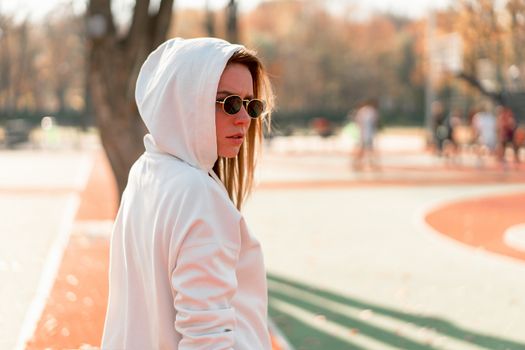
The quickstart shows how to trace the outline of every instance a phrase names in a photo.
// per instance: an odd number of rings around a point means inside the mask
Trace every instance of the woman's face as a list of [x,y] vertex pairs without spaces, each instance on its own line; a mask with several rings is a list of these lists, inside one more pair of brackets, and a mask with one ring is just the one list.
[[[247,135],[251,120],[244,106],[240,110],[237,114],[231,115],[224,112],[222,104],[216,102],[216,113],[215,117],[217,145],[218,156],[226,158],[233,158],[237,155],[244,140]],[[237,95],[244,99],[253,99],[253,82],[251,74],[247,67],[241,64],[236,63],[232,64],[228,64],[223,72],[219,82],[216,100],[222,100],[226,97],[232,95]]]

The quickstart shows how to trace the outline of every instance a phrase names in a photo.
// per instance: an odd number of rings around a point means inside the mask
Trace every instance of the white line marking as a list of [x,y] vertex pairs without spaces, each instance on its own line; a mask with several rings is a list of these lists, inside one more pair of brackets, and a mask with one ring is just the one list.
[[[55,282],[65,249],[66,249],[73,226],[75,217],[80,204],[80,196],[77,194],[72,194],[67,197],[66,208],[56,237],[49,251],[44,264],[34,298],[30,304],[23,321],[14,350],[25,350],[27,342],[32,338],[46,305],[50,293]],[[84,189],[94,166],[94,155],[88,156],[86,155],[80,167],[74,182],[80,189]]]
[[520,250],[521,251],[525,251],[525,224],[519,224],[510,227],[505,231],[504,236],[504,243],[514,249]]
[[49,251],[43,267],[37,289],[33,299],[26,313],[14,350],[24,350],[28,341],[32,338],[43,311],[57,275],[64,251],[68,243],[70,233],[73,226],[74,219],[79,206],[80,200],[79,195],[73,194],[68,196],[67,204],[58,233]]

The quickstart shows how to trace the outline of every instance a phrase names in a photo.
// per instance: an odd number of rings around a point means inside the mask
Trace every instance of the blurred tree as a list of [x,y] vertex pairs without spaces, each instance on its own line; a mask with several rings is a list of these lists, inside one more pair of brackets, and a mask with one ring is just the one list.
[[515,84],[517,80],[516,88],[524,90],[525,86],[525,79],[522,78],[525,74],[525,0],[509,0],[506,7],[510,17],[510,37],[512,48],[512,63],[513,68],[510,68],[510,77],[513,81],[511,82]]
[[[510,79],[522,77],[524,68],[523,64],[525,39],[525,0],[509,0],[502,2],[491,0],[460,0],[454,14],[454,29],[460,33],[464,42],[464,69],[456,75],[483,94],[499,104],[506,104],[505,97],[510,86]],[[520,85],[523,86],[523,78],[521,78]]]
[[0,15],[0,26],[2,34],[0,38],[0,115],[4,118],[24,117],[34,124],[38,123],[43,115],[52,114],[59,117],[60,122],[74,123],[73,116],[79,116],[84,105],[83,93],[84,65],[83,22],[79,16],[73,14],[72,9],[62,5],[46,19],[45,23],[34,23],[27,21],[17,22],[4,15]]
[[27,40],[24,40],[27,32],[24,28],[26,27],[26,23],[17,24],[9,17],[5,15],[0,15],[0,28],[1,32],[0,41],[0,107],[5,115],[11,115],[17,108],[20,92],[20,82],[14,82],[20,78],[22,61],[20,56],[24,48],[27,48]]
[[72,110],[79,112],[83,110],[85,106],[84,96],[85,68],[85,46],[84,27],[82,18],[74,14],[72,7],[67,7],[61,6],[49,16],[45,24],[43,53],[36,62],[39,66],[38,70],[43,77],[48,83],[55,96],[56,102],[55,110],[60,114],[64,114]]
[[14,103],[12,102],[11,91],[11,87],[12,57],[11,38],[10,40],[11,31],[14,26],[10,18],[0,14],[0,106],[5,112],[9,113],[14,107]]
[[36,97],[38,90],[39,83],[38,76],[34,62],[39,53],[39,50],[33,29],[29,22],[24,21],[18,24],[6,17],[2,17],[1,21],[2,31],[0,58],[0,70],[2,77],[2,81],[0,84],[0,99],[2,109],[10,116],[17,110],[27,110],[34,109],[38,99]]
[[136,0],[129,28],[125,31],[117,28],[112,14],[110,0],[89,0],[87,15],[88,53],[88,76],[96,123],[99,129],[103,146],[113,169],[120,194],[125,188],[130,167],[143,151],[142,137],[145,133],[145,128],[139,116],[134,99],[134,86],[141,65],[149,53],[166,39],[172,18],[173,0],[161,0],[156,10],[150,9],[150,0]]
[[[176,36],[184,38],[189,38],[200,37],[209,35],[207,24],[207,16],[206,9],[190,8],[178,8],[176,11],[176,20],[171,27],[169,32],[169,36]],[[216,21],[214,21],[214,36],[221,37],[225,34],[221,24],[222,19],[219,13],[210,11]]]
[[205,20],[205,24],[207,35],[210,37],[214,37],[216,36],[215,25],[215,18],[214,13],[211,9],[209,5],[209,0],[206,0],[205,7],[206,16]]
[[237,20],[238,12],[238,5],[236,0],[229,0],[229,1],[226,7],[226,24],[227,28],[226,35],[226,40],[232,43],[239,43],[238,22],[238,18]]
[[28,75],[32,75],[30,60],[32,56],[30,53],[31,47],[29,44],[29,35],[28,30],[29,30],[27,22],[23,22],[17,29],[15,33],[17,39],[17,45],[14,47],[17,52],[17,64],[11,66],[11,82],[12,90],[11,95],[12,101],[9,103],[10,107],[19,108],[27,107],[26,103],[30,99],[29,95],[31,91],[27,80]]
[[[242,19],[249,45],[258,48],[272,75],[279,104],[275,119],[279,123],[279,118],[308,118],[323,115],[339,122],[344,121],[348,110],[355,108],[360,101],[372,97],[378,98],[389,118],[388,122],[422,123],[422,109],[423,103],[421,69],[422,54],[417,51],[421,45],[421,25],[405,18],[388,14],[377,14],[365,21],[355,21],[341,13],[335,14],[328,12],[322,2],[310,3],[295,1],[262,2],[251,14]],[[282,124],[287,123],[281,119]]]

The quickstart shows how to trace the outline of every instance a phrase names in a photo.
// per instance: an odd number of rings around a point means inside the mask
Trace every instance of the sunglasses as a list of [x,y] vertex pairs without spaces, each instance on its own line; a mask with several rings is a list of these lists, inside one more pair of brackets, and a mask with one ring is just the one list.
[[230,115],[234,115],[238,113],[241,109],[243,104],[249,116],[254,119],[260,117],[264,111],[265,106],[263,101],[258,99],[244,100],[239,96],[235,95],[230,95],[221,100],[216,100],[216,103],[222,104],[224,112]]

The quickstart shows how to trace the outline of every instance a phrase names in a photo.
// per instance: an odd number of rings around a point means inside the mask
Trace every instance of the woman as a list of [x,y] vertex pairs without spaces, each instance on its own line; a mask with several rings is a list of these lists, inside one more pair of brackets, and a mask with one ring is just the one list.
[[249,231],[239,209],[251,189],[257,149],[261,145],[263,116],[269,123],[272,95],[267,76],[259,60],[242,46],[211,38],[203,38],[186,40],[178,38],[165,42],[150,55],[142,66],[137,82],[135,95],[140,114],[150,133],[144,138],[146,151],[132,167],[112,234],[110,265],[110,291],[102,345],[102,349],[271,349],[267,326],[267,290],[263,260],[259,244]]

